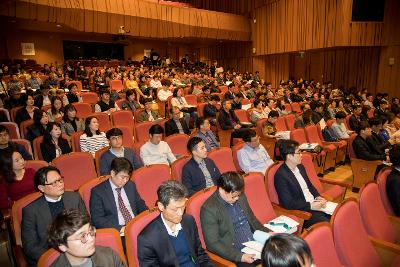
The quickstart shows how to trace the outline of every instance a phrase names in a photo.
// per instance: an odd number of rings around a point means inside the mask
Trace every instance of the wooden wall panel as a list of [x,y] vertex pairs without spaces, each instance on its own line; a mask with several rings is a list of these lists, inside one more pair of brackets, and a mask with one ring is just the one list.
[[[400,97],[400,92],[399,88],[400,84],[400,45],[396,45],[398,46],[393,46],[383,47],[380,58],[378,80],[377,91],[381,92],[385,92],[389,93],[390,97],[397,96],[395,97]],[[389,64],[389,58],[394,58],[394,64],[392,65]]]
[[247,17],[233,14],[189,8],[161,5],[156,2],[151,2],[136,0],[105,0],[101,1],[91,0],[57,1],[39,0],[19,0],[15,1],[0,1],[0,15],[62,24],[78,31],[117,34],[120,25],[125,25],[125,29],[131,31],[128,35],[150,38],[210,38],[220,40],[229,40],[250,41],[251,31],[249,21]]
[[286,80],[289,78],[290,62],[290,58],[289,54],[282,54],[280,55],[258,56],[253,57],[253,72],[258,71],[260,72],[260,77],[266,81],[264,82],[271,82],[273,87],[276,88],[278,87],[281,80]]

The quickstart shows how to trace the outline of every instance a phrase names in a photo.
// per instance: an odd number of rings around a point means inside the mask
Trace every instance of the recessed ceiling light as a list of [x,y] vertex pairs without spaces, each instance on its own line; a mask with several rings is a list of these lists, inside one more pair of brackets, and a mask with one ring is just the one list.
[[56,27],[61,28],[62,26],[63,25],[57,24]]

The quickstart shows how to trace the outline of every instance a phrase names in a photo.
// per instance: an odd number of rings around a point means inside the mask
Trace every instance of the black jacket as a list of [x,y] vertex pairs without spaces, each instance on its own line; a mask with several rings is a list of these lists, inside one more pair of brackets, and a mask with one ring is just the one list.
[[[174,134],[178,134],[179,132],[179,130],[176,123],[172,118],[165,123],[165,135],[168,136]],[[179,119],[179,120],[182,126],[183,130],[185,134],[190,135],[190,131],[184,119],[182,118]]]
[[216,116],[218,112],[218,108],[213,105],[209,103],[208,104],[204,106],[204,110],[203,113],[205,118],[216,117]]
[[31,143],[37,137],[44,135],[45,131],[45,128],[40,124],[32,124],[27,127],[27,134],[26,139],[28,139]]
[[222,130],[229,130],[234,128],[234,126],[231,121],[229,117],[229,115],[231,116],[234,121],[238,124],[241,123],[232,109],[231,109],[228,114],[224,109],[221,109],[219,113],[218,121]]
[[[43,159],[47,162],[51,162],[55,157],[56,159],[56,148],[54,144],[49,144],[42,142],[40,145],[41,152]],[[66,154],[71,152],[71,148],[67,140],[63,139],[64,138],[59,138],[58,145],[60,148],[62,152],[62,154]]]
[[375,160],[384,160],[386,159],[386,155],[384,153],[382,154],[375,153],[373,148],[369,145],[365,139],[358,135],[354,140],[352,144],[353,148],[354,151],[357,157],[357,158],[370,161]]
[[32,160],[33,158],[31,154],[27,151],[23,145],[10,141],[9,140],[8,147],[3,149],[0,148],[0,153],[3,151],[8,150],[13,151],[17,151],[21,154],[25,161],[26,160]]
[[392,172],[388,175],[386,183],[386,188],[388,197],[394,212],[396,216],[400,216],[400,171],[394,168],[393,168]]
[[[195,193],[205,188],[206,188],[206,182],[205,177],[198,164],[192,157],[183,167],[182,172],[182,183],[185,185],[189,192],[189,196],[191,196]],[[220,175],[220,172],[218,168],[215,164],[214,161],[208,158],[205,158],[204,161],[214,183],[215,185],[217,182],[217,180]]]
[[373,134],[369,137],[366,140],[369,146],[375,154],[385,154],[385,149],[390,147],[390,143],[386,141],[379,135],[374,132],[371,133]]

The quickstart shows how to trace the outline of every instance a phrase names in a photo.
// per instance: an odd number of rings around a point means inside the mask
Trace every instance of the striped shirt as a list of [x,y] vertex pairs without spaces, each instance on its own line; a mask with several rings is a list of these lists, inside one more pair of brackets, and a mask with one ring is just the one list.
[[94,156],[96,151],[100,149],[109,145],[109,142],[104,132],[102,132],[98,135],[96,134],[90,137],[88,137],[85,133],[80,136],[80,147],[82,152],[89,152]]

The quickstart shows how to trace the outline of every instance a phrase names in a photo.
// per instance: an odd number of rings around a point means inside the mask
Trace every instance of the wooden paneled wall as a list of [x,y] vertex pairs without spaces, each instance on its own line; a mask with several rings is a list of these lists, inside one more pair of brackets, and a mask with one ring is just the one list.
[[40,0],[19,0],[15,1],[0,1],[0,15],[6,16],[61,24],[81,32],[88,32],[118,34],[119,26],[124,25],[126,30],[130,31],[128,35],[150,38],[202,38],[222,40],[231,40],[250,41],[251,31],[249,21],[246,17],[233,14],[189,8],[161,5],[157,3],[137,0],[105,0],[99,1],[93,0],[56,1]]
[[344,46],[377,46],[381,45],[383,37],[383,23],[369,22],[362,22],[352,23],[351,18],[352,0],[284,0],[272,1],[260,8],[255,9],[252,23],[252,34],[253,46],[256,50],[256,55],[262,55],[282,53],[297,51]]
[[289,54],[279,54],[281,55],[258,56],[253,57],[253,71],[259,71],[261,77],[267,82],[272,82],[272,87],[277,88],[281,80],[287,80],[289,77],[289,72],[290,68],[289,63]]

